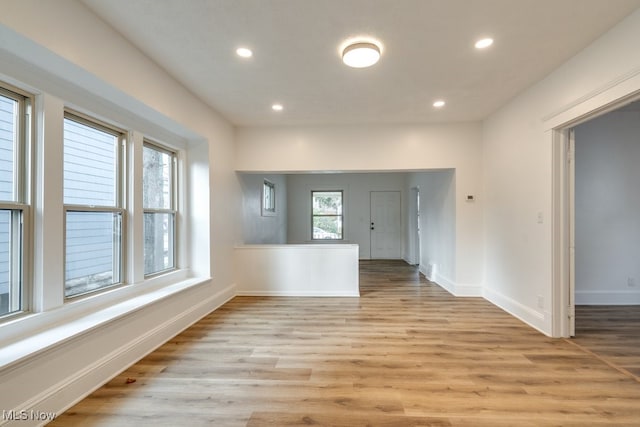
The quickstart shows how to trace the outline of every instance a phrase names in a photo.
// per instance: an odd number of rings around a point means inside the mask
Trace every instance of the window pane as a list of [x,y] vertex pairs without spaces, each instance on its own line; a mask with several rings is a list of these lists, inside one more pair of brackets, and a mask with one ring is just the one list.
[[265,181],[263,185],[263,211],[274,213],[275,211],[275,185],[267,181]]
[[121,213],[103,212],[84,212],[68,211],[66,217],[65,295],[69,297],[113,285],[121,282],[120,273],[120,265],[122,217]]
[[342,215],[342,192],[337,192],[313,192],[312,197],[313,215]]
[[313,239],[342,239],[342,216],[315,216],[313,219]]
[[172,156],[166,152],[160,151],[148,146],[144,146],[143,151],[143,207],[150,209],[171,209],[172,195],[171,193],[172,175]]
[[145,274],[151,274],[174,268],[174,214],[168,213],[144,213],[144,244]]
[[21,239],[19,226],[20,222],[20,211],[0,210],[0,316],[21,310],[21,277],[19,272],[21,271],[21,252],[20,243]]
[[65,117],[64,124],[64,203],[68,204],[117,207],[117,158],[118,136],[69,119]]
[[18,133],[18,102],[10,98],[0,95],[0,200],[5,201],[16,201],[14,178],[14,156]]

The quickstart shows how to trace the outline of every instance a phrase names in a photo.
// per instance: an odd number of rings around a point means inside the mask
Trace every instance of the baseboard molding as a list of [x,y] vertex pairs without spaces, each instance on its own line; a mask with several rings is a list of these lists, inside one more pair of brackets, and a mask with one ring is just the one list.
[[427,271],[425,266],[423,264],[419,264],[418,267],[419,273],[421,273],[427,280],[432,281],[427,275]]
[[454,282],[446,277],[439,274],[436,274],[435,280],[432,281],[456,297],[482,297],[482,286],[476,285],[469,285],[459,284]]
[[583,291],[575,290],[575,305],[640,305],[640,290],[619,290],[587,291]]
[[526,306],[500,293],[490,289],[484,288],[483,291],[483,297],[488,301],[520,320],[537,330],[546,335],[551,336],[550,317],[550,313],[537,311]]
[[[81,400],[124,370],[196,322],[209,313],[220,307],[235,296],[235,284],[228,287],[193,305],[187,310],[180,312],[141,335],[135,337],[108,354],[92,363],[80,368],[74,375],[65,378],[54,385],[39,393],[13,410],[17,412],[23,411],[29,412],[53,412],[60,414]],[[43,425],[39,422],[23,421],[11,421],[5,424],[0,421],[0,425],[17,426],[32,426]],[[55,351],[63,351],[65,346],[72,346],[77,343],[72,342],[63,345]]]

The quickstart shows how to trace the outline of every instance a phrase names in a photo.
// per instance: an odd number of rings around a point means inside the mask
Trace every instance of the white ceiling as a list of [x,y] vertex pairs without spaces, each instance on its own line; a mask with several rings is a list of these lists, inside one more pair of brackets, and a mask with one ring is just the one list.
[[[542,78],[640,6],[639,0],[82,0],[94,11],[185,86],[236,125],[358,124],[369,123],[414,123],[482,120],[521,91]],[[351,69],[340,63],[339,46],[348,36],[371,35],[383,42],[383,54],[379,63],[369,69]],[[473,44],[481,35],[495,38],[493,47],[483,51],[474,50]],[[240,46],[250,47],[255,54],[249,61],[235,56],[235,49]],[[442,110],[434,109],[431,104],[440,97],[448,103]],[[274,102],[283,103],[284,111],[277,113],[270,108]]]

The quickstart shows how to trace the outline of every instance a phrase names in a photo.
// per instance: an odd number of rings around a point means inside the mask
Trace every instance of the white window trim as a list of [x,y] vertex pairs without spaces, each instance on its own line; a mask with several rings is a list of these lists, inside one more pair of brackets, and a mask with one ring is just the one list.
[[12,257],[18,255],[19,260],[11,260],[12,266],[12,282],[18,281],[19,295],[11,298],[18,298],[19,310],[0,316],[0,323],[23,316],[32,309],[33,283],[31,250],[32,246],[32,213],[31,209],[32,199],[32,177],[33,165],[32,161],[35,131],[35,122],[33,118],[35,106],[35,98],[33,94],[16,87],[2,80],[0,84],[0,94],[18,101],[19,113],[18,143],[14,154],[14,192],[16,196],[14,201],[0,202],[0,209],[10,210],[21,214],[18,222],[12,221],[13,232],[20,235],[19,241],[13,241],[14,248],[11,253]]
[[[16,364],[39,355],[47,346],[35,338],[47,334],[51,343],[60,344],[69,338],[56,334],[56,329],[79,326],[78,335],[90,332],[95,326],[85,320],[93,313],[106,309],[120,310],[123,315],[143,309],[147,304],[136,297],[140,296],[150,304],[168,295],[187,292],[195,287],[210,286],[212,269],[210,239],[201,235],[210,231],[210,169],[212,165],[209,143],[205,137],[101,79],[19,34],[0,29],[0,33],[7,39],[6,49],[0,53],[0,57],[12,66],[0,74],[0,80],[33,94],[32,135],[32,178],[28,188],[31,205],[32,237],[24,239],[32,246],[28,251],[32,266],[26,270],[32,283],[30,310],[19,316],[0,320],[0,347],[4,349],[13,343],[20,345],[28,341],[33,345],[23,347],[23,357],[13,360]],[[141,186],[141,168],[132,173],[141,154],[143,133],[163,141],[177,150],[181,185],[178,203],[178,223],[183,231],[180,236],[178,269],[164,275],[147,279],[142,275],[142,251],[141,226],[135,227],[136,233],[129,233],[127,285],[65,302],[64,293],[62,167],[63,117],[65,107],[110,121],[122,128],[129,129],[129,152],[132,157],[128,163],[130,178],[128,183],[130,230],[141,217],[141,203],[130,204],[142,195],[130,191]],[[200,183],[196,190],[187,185],[191,181]],[[231,297],[230,288],[225,288],[222,294]],[[43,68],[42,64],[52,64],[58,67]],[[108,323],[114,317],[104,316],[103,320]],[[8,366],[2,358],[0,370]]]
[[[264,178],[263,182],[261,196],[261,216],[277,216],[277,197],[276,193],[277,189],[275,183],[272,182]],[[268,209],[265,205],[265,199],[264,194],[265,186],[269,186],[272,190],[273,198],[273,209]]]
[[[67,280],[65,271],[63,280],[65,300],[81,298],[126,284],[127,270],[127,213],[126,194],[128,170],[127,165],[127,131],[85,114],[79,113],[68,108],[64,109],[63,120],[68,120],[112,134],[118,137],[116,163],[116,193],[114,206],[100,206],[69,204],[64,204],[64,189],[63,195],[63,268],[66,272],[66,247],[67,213],[72,212],[100,212],[116,214],[120,214],[120,237],[119,248],[113,247],[119,256],[114,256],[113,272],[118,272],[118,281],[106,286],[73,295],[66,295],[66,284]],[[62,149],[64,154],[64,145]]]
[[[311,222],[310,233],[310,240],[315,243],[322,242],[345,242],[345,217],[345,189],[312,189],[310,195],[310,218]],[[317,239],[313,237],[314,217],[322,215],[313,215],[313,193],[322,193],[324,192],[337,192],[341,193],[342,208],[341,215],[329,215],[332,216],[340,216],[342,220],[342,230],[340,238],[333,238]]]
[[[181,241],[180,234],[179,218],[180,194],[182,194],[181,187],[179,160],[179,152],[164,145],[144,137],[143,142],[143,148],[146,146],[167,154],[171,156],[172,161],[171,168],[171,205],[169,209],[142,208],[143,213],[142,216],[144,220],[144,213],[167,213],[173,215],[173,245],[172,249],[173,255],[173,266],[167,269],[162,270],[144,275],[145,279],[165,274],[178,269],[179,264]],[[143,238],[143,266],[144,264],[144,236]],[[143,188],[140,193],[142,194]]]

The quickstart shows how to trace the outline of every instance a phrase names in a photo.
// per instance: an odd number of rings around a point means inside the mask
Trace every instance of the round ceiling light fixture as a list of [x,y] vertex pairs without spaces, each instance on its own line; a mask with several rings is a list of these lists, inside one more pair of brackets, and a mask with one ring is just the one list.
[[434,106],[432,107],[440,108],[444,107],[446,103],[445,102],[444,100],[436,100],[432,105]]
[[353,42],[342,49],[342,61],[348,66],[355,68],[364,68],[369,67],[375,64],[379,61],[381,54],[380,48],[377,44],[367,41],[362,41],[358,42]]
[[252,57],[253,53],[251,50],[245,47],[241,47],[236,50],[236,54],[241,57],[244,58],[248,58]]
[[474,46],[478,49],[484,49],[492,45],[494,41],[492,38],[484,38],[477,41]]

